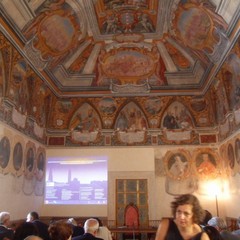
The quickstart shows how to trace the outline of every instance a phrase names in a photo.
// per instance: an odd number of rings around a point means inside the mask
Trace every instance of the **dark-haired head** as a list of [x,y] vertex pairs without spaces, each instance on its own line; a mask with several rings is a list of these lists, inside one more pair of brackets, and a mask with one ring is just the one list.
[[70,224],[65,221],[57,221],[51,224],[50,225],[48,229],[49,235],[51,239],[52,240],[68,240],[70,236],[71,236],[73,232],[72,227]]
[[176,216],[177,208],[182,205],[192,205],[193,218],[193,222],[198,224],[203,221],[203,220],[205,216],[205,211],[203,210],[197,197],[191,194],[186,194],[178,196],[175,199],[171,204],[172,213],[175,219]]
[[35,219],[39,219],[39,214],[37,212],[33,211],[34,212],[30,212],[30,214],[32,218],[32,219],[37,220]]
[[223,240],[223,239],[220,234],[219,232],[215,227],[211,226],[206,226],[203,228],[204,232],[206,232],[209,237],[210,240]]
[[208,221],[212,218],[212,214],[207,210],[203,210],[205,211],[205,216],[203,220],[200,224],[204,226],[208,225]]

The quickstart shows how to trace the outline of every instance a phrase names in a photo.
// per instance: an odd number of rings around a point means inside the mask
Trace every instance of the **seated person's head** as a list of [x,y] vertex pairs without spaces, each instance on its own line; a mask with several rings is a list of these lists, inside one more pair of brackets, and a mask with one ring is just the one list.
[[32,235],[27,237],[23,240],[43,240],[43,239],[37,236]]
[[1,212],[0,215],[0,225],[3,225],[8,227],[10,224],[10,213],[8,212]]
[[67,221],[67,223],[74,225],[72,226],[77,226],[78,225],[75,219],[73,218],[69,218]]
[[33,211],[33,212],[28,213],[27,218],[26,222],[27,220],[27,222],[31,222],[35,220],[38,220],[39,218],[39,217],[38,213]]
[[205,226],[208,225],[208,221],[212,218],[212,214],[207,210],[205,210],[205,216],[202,222],[201,221],[201,225]]
[[224,219],[219,217],[213,217],[208,221],[208,225],[211,226],[215,227],[218,231],[226,230],[227,229],[227,225]]
[[100,227],[104,225],[103,224],[100,218],[96,217],[92,217],[98,221]]
[[89,219],[85,221],[87,222],[84,223],[84,227],[85,233],[89,233],[93,235],[96,235],[97,232],[99,227],[99,223],[96,219],[92,218]]
[[73,232],[72,227],[70,224],[65,221],[56,221],[58,222],[51,223],[48,229],[49,235],[51,239],[52,240],[67,240],[71,237]]

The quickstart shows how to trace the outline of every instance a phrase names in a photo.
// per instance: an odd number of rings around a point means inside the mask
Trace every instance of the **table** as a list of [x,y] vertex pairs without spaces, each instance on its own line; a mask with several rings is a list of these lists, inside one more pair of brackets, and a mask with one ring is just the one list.
[[124,227],[111,227],[109,228],[110,232],[114,235],[114,239],[117,240],[118,240],[119,235],[124,233],[128,233],[133,235],[133,239],[135,239],[135,234],[141,233],[147,234],[147,239],[150,240],[155,238],[155,236],[157,229],[156,227],[147,227],[131,228],[123,226]]

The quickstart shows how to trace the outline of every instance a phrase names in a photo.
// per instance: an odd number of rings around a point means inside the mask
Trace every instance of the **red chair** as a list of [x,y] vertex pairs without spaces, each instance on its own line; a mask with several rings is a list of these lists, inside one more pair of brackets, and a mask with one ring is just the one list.
[[140,224],[139,223],[139,212],[138,208],[135,204],[131,202],[125,207],[124,216],[124,224],[126,227],[131,229],[133,231],[130,233],[124,233],[123,236],[123,240],[130,239],[136,239],[141,240],[141,233],[137,232],[135,232],[135,229],[138,229]]

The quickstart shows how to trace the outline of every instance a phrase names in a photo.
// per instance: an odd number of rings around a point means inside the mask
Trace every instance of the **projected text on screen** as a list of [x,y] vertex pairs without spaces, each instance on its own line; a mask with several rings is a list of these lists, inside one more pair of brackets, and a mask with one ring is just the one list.
[[50,157],[47,161],[46,179],[45,194],[45,204],[107,204],[107,159],[98,157],[92,158],[54,158]]

